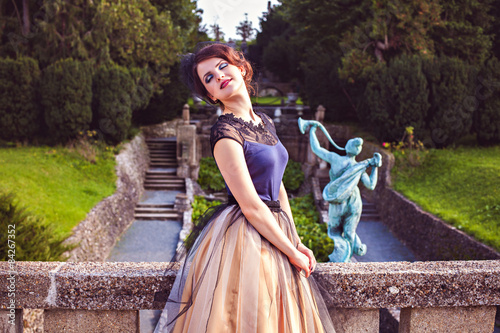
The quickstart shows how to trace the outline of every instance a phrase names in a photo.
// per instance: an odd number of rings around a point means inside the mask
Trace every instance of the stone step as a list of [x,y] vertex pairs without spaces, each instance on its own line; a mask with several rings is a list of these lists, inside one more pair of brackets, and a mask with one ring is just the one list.
[[149,190],[185,190],[185,186],[183,183],[182,185],[178,184],[146,184],[148,185],[144,185],[144,189]]
[[177,159],[175,158],[156,157],[152,157],[151,159],[150,157],[150,162],[161,163],[159,162],[173,163],[177,163]]
[[174,137],[164,138],[166,137],[152,138],[154,137],[149,137],[144,139],[146,140],[144,141],[149,142],[176,142],[176,138]]
[[136,207],[137,208],[169,208],[173,209],[174,205],[173,203],[159,204],[152,204],[138,203]]
[[175,152],[151,152],[150,154],[150,158],[177,158]]
[[170,185],[168,184],[176,185],[180,185],[184,186],[185,182],[183,179],[175,180],[168,179],[166,180],[158,179],[148,180],[146,179],[144,183],[145,187],[147,185],[153,185],[157,184],[162,185]]
[[362,214],[360,218],[361,221],[378,221],[380,220],[380,216],[377,214]]
[[152,162],[148,165],[151,167],[156,168],[163,168],[174,167],[176,168],[178,166],[176,162]]
[[166,208],[148,207],[136,207],[134,212],[137,214],[138,213],[143,213],[164,214],[162,213],[169,214],[178,214],[178,212],[173,208]]
[[150,152],[167,152],[171,153],[172,152],[176,152],[176,147],[175,145],[171,146],[161,145],[148,145],[148,150],[149,148]]
[[183,179],[176,176],[177,175],[173,173],[171,174],[146,174],[146,178],[155,179],[161,178],[162,179]]
[[178,214],[144,214],[140,213],[142,214],[135,214],[134,217],[137,220],[180,220],[181,216]]

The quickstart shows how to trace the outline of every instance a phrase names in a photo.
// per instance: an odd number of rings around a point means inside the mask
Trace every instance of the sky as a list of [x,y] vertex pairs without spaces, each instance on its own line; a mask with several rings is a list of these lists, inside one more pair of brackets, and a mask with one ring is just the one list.
[[[197,0],[197,7],[203,9],[204,13],[202,15],[202,25],[205,24],[209,30],[209,36],[214,37],[210,30],[209,26],[215,23],[219,24],[220,28],[225,35],[224,37],[227,42],[229,38],[236,39],[242,39],[236,33],[236,27],[241,22],[245,20],[245,13],[248,13],[248,18],[252,23],[252,27],[260,30],[259,18],[262,17],[262,13],[267,11],[268,0]],[[277,0],[271,0],[271,5],[275,5],[279,4]],[[253,34],[252,38],[256,36]]]

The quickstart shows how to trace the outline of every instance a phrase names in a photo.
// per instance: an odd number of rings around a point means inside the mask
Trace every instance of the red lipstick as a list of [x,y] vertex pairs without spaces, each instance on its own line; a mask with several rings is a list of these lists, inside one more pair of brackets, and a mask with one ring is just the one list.
[[220,88],[221,89],[225,88],[229,83],[231,80],[232,79],[227,79],[229,80],[225,80],[221,83]]

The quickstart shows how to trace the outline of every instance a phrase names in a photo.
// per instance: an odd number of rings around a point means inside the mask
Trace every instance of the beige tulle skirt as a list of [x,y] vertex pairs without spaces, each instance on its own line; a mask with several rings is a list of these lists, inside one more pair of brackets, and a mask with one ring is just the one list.
[[[312,277],[307,278],[292,265],[284,254],[259,234],[256,230],[246,219],[237,205],[222,205],[212,212],[189,252],[177,277],[155,332],[190,332],[194,333],[207,332],[294,332],[298,333],[315,332],[335,332],[323,300]],[[279,209],[274,209],[273,213],[277,222],[288,237],[293,240],[294,229],[288,216]]]

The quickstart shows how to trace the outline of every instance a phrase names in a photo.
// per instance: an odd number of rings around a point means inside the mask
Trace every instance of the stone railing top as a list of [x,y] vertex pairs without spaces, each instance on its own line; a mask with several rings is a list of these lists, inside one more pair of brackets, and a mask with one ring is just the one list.
[[[324,292],[327,306],[346,308],[435,307],[493,305],[500,305],[500,260],[485,261],[426,262],[350,263],[337,264],[333,263],[318,264],[314,276],[319,286]],[[11,274],[9,263],[0,262],[0,280],[2,287],[0,293],[0,303],[3,309],[9,302],[7,285],[15,288],[16,308],[56,308],[100,310],[111,309],[121,310],[162,309],[168,292],[172,286],[179,264],[174,264],[169,274],[162,275],[170,263],[162,262],[142,262],[138,263],[124,262],[16,262],[15,273]],[[15,281],[9,277],[15,276]]]

